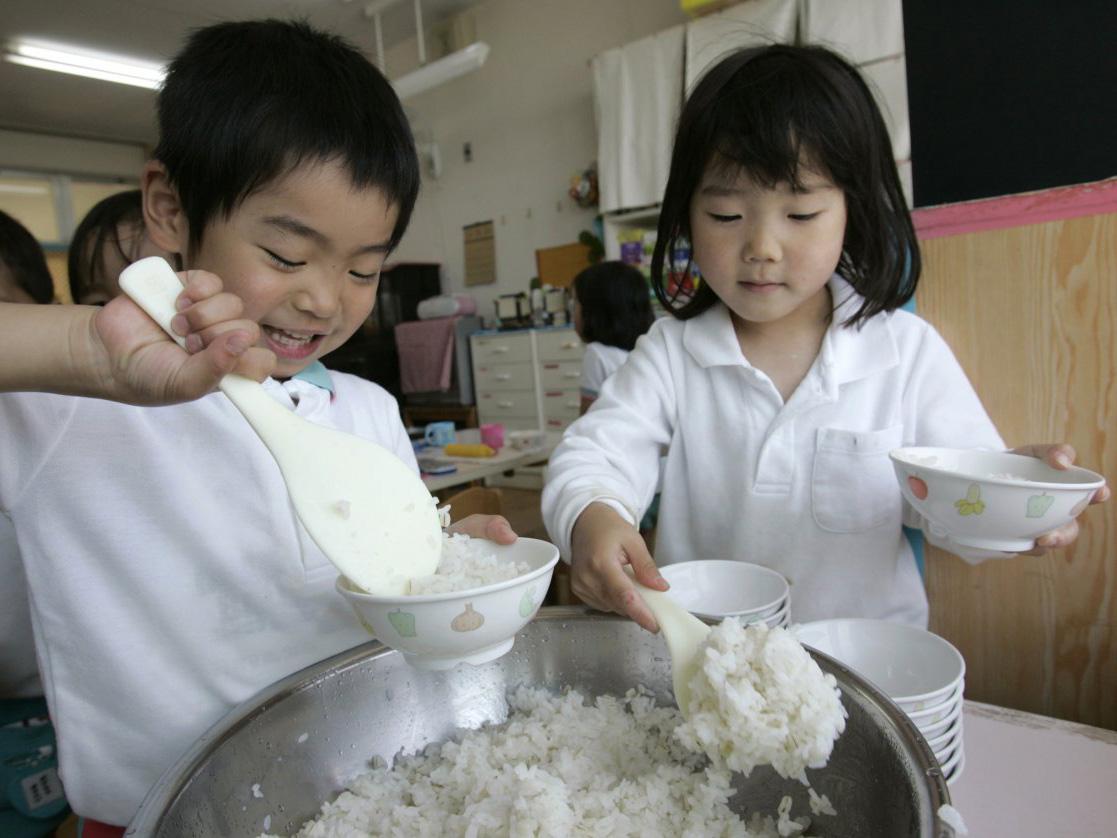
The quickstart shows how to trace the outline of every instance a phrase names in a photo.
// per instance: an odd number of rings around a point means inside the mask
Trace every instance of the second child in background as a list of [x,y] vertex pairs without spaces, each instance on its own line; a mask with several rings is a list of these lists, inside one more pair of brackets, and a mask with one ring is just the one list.
[[31,232],[18,221],[0,210],[0,302],[50,304],[54,295],[52,278],[48,268],[42,247]]
[[574,328],[585,345],[580,385],[581,391],[581,413],[585,413],[597,397],[606,379],[622,365],[639,337],[648,331],[654,319],[650,301],[650,288],[647,281],[637,268],[619,261],[605,261],[584,269],[573,280],[574,302]]
[[110,195],[93,206],[79,223],[73,235],[68,254],[68,274],[73,303],[89,305],[103,305],[120,294],[119,276],[125,267],[142,258],[150,256],[162,256],[178,269],[171,255],[154,244],[146,230],[143,217],[142,194],[139,188]]

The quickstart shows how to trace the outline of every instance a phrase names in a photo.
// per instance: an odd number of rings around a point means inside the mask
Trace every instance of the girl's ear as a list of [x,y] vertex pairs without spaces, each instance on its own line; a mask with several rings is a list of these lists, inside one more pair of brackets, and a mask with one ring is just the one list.
[[189,242],[189,227],[176,189],[170,182],[167,172],[162,163],[152,160],[145,165],[141,177],[144,223],[148,237],[160,249],[181,257],[187,253]]

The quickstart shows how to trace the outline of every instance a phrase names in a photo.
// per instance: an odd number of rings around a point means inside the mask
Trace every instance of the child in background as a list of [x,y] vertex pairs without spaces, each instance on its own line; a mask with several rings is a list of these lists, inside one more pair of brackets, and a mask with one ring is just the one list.
[[[950,350],[930,325],[899,307],[913,295],[920,270],[918,246],[895,167],[885,124],[866,85],[852,65],[819,47],[776,46],[732,53],[712,68],[692,91],[679,121],[651,269],[654,291],[673,317],[659,320],[610,381],[591,411],[572,425],[551,458],[542,503],[547,530],[571,563],[572,591],[591,606],[628,615],[650,631],[658,626],[622,568],[626,563],[645,586],[667,589],[634,526],[655,491],[660,456],[667,455],[656,547],[657,560],[666,564],[696,558],[738,559],[773,567],[790,580],[796,621],[842,616],[880,618],[926,626],[928,610],[924,588],[901,524],[914,513],[904,506],[887,453],[895,447],[915,445],[1003,448],[1002,441]],[[684,299],[667,292],[664,257],[686,238],[703,281],[693,296]],[[1065,469],[1075,454],[1067,445],[1037,445],[1018,450]],[[1039,538],[1037,552],[1068,545],[1077,536],[1076,522]]]
[[142,192],[136,189],[110,195],[93,206],[78,225],[71,241],[68,253],[68,275],[72,298],[75,303],[89,305],[102,305],[120,294],[119,276],[125,267],[142,258],[155,255],[170,259],[170,254],[155,246],[146,232],[143,219]]
[[585,344],[581,380],[581,413],[585,413],[598,395],[605,380],[620,367],[640,336],[648,330],[654,320],[650,302],[650,290],[644,277],[635,267],[619,261],[605,261],[584,269],[573,279],[574,301],[574,329]]
[[[44,687],[59,737],[62,780],[75,813],[107,824],[126,825],[154,781],[219,718],[255,692],[292,672],[369,639],[333,587],[337,572],[298,523],[274,459],[228,400],[218,393],[181,406],[141,409],[98,400],[33,394],[0,395],[0,507],[14,522],[28,587]],[[372,311],[380,269],[407,227],[419,185],[418,159],[402,107],[387,81],[353,46],[301,24],[267,21],[218,24],[195,32],[171,64],[158,101],[160,141],[142,176],[146,228],[156,246],[181,258],[188,270],[214,272],[244,304],[244,316],[260,325],[259,345],[277,356],[275,376],[263,384],[272,396],[303,417],[385,445],[415,469],[414,456],[394,398],[369,381],[328,371],[318,359],[346,341]],[[477,516],[457,528],[507,543],[516,538],[502,518]],[[213,310],[201,302],[179,314],[195,329]]]
[[48,268],[42,248],[30,231],[8,214],[0,211],[0,302],[31,304],[42,304],[51,303],[54,295],[52,278]]

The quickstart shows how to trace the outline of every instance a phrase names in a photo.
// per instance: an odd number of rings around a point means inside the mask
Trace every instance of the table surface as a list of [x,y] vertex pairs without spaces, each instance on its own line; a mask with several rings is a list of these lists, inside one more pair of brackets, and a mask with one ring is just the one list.
[[1117,835],[1117,732],[966,700],[963,712],[964,771],[950,787],[951,800],[964,819],[970,838],[1110,838]]
[[[420,450],[419,454],[453,462],[457,467],[457,471],[447,474],[424,474],[422,478],[429,491],[434,492],[475,481],[523,466],[546,461],[561,439],[561,432],[546,432],[544,444],[539,448],[520,451],[506,445],[491,457],[447,457],[441,447],[431,447]],[[479,430],[473,429],[457,430],[457,442],[468,444],[480,442]]]

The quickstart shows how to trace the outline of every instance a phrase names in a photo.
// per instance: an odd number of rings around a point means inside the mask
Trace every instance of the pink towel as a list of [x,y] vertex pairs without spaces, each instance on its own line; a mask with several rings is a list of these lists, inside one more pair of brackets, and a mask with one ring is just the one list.
[[451,373],[457,316],[427,320],[403,322],[395,326],[394,334],[400,360],[401,388],[404,393],[411,393],[449,390],[451,383]]

